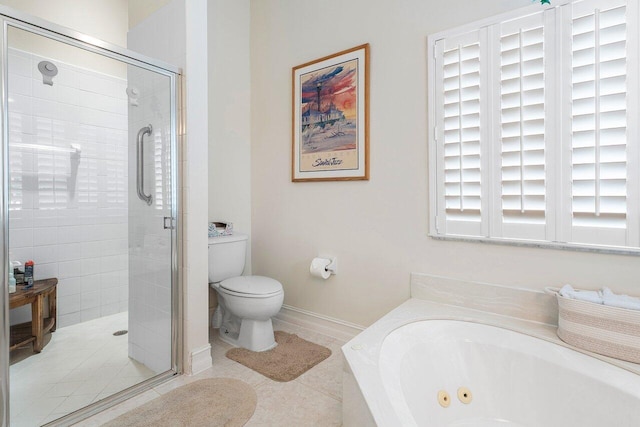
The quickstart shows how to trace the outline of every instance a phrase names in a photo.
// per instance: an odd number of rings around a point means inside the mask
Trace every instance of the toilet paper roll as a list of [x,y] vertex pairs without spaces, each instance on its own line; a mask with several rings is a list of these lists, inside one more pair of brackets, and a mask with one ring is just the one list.
[[331,274],[332,273],[325,268],[331,263],[331,259],[321,258],[314,258],[311,263],[310,268],[310,273],[312,276],[324,279],[328,279]]

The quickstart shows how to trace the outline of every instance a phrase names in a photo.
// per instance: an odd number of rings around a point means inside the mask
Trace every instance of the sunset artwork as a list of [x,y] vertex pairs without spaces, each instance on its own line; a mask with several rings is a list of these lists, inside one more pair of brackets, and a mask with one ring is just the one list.
[[[360,53],[351,51],[326,58],[294,68],[294,182],[299,175],[307,177],[297,180],[328,179],[365,179],[357,177],[362,174],[365,160],[363,123],[365,119],[365,99],[363,95],[365,88],[365,76],[366,48],[360,47]],[[345,171],[347,178],[340,178]]]
[[357,146],[357,109],[356,82],[358,61],[355,59],[350,61],[305,74],[300,77],[301,83],[301,135],[302,139],[301,154],[305,154],[349,150],[355,150]]

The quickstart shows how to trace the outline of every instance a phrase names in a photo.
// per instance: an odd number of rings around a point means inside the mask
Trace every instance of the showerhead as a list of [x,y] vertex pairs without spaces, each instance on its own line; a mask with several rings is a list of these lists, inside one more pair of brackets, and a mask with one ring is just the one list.
[[43,77],[43,84],[53,86],[53,77],[58,74],[58,69],[55,64],[49,61],[41,61],[38,65],[38,70],[42,73]]

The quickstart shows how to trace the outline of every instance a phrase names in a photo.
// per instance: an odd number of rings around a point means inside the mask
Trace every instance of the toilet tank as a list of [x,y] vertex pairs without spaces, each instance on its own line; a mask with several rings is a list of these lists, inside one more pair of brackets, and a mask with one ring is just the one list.
[[244,269],[248,236],[237,232],[232,235],[212,237],[208,238],[208,279],[209,283],[219,282],[228,278],[240,276]]

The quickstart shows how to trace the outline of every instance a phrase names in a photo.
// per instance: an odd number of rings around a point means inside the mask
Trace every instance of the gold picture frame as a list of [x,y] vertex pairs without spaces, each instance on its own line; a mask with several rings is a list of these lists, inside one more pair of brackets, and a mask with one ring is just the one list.
[[364,44],[359,46],[300,65],[292,69],[293,98],[292,105],[292,182],[356,180],[369,180],[369,44]]

